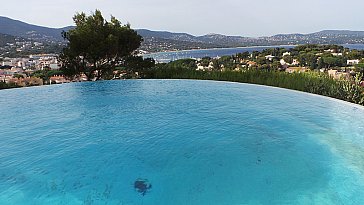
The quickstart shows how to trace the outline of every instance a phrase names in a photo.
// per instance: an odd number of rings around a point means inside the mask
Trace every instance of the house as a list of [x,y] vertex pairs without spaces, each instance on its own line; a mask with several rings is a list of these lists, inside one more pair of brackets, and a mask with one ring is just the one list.
[[12,60],[6,59],[2,62],[2,66],[14,66],[14,62]]
[[330,49],[326,50],[323,51],[333,53],[336,51],[333,49]]
[[50,76],[50,81],[53,85],[53,83],[60,84],[65,83],[69,83],[70,81],[66,79],[63,75],[56,75],[51,77]]
[[349,74],[351,73],[342,72],[335,70],[330,69],[329,71],[328,69],[328,72],[329,76],[335,79],[349,79],[351,75]]
[[284,54],[283,52],[283,57],[288,55],[289,56],[292,54],[289,52],[285,52]]
[[197,69],[195,70],[200,71],[204,71],[205,70],[204,66],[200,65],[197,65]]
[[214,63],[212,62],[210,62],[207,68],[209,70],[213,70],[214,68]]
[[281,66],[282,65],[287,65],[298,66],[299,65],[299,61],[297,59],[293,59],[292,63],[290,64],[284,61],[286,60],[282,59],[280,61]]
[[52,63],[49,65],[50,69],[55,70],[59,70],[60,68],[59,64],[55,63]]
[[197,63],[196,66],[197,66],[196,70],[199,71],[204,71],[204,67],[201,63]]
[[268,55],[264,57],[266,58],[266,59],[270,61],[272,61],[275,57],[276,56]]
[[337,70],[333,70],[332,69],[328,70],[328,72],[329,76],[333,77],[336,76],[336,75],[338,71]]
[[222,65],[220,65],[220,71],[225,71],[225,67],[222,63]]
[[347,60],[347,65],[355,65],[359,64],[360,60],[359,59],[355,59],[353,60]]
[[11,74],[23,73],[23,69],[21,68],[12,67],[9,71],[8,73]]
[[281,65],[287,65],[287,64],[284,59],[281,59],[280,62]]
[[296,66],[300,64],[300,63],[297,59],[293,59],[292,63],[290,64]]
[[257,63],[253,61],[249,61],[247,62],[248,68],[255,66],[257,66]]
[[296,73],[294,72],[301,73],[305,72],[308,70],[304,67],[288,67],[290,68],[286,68],[285,72],[292,73]]

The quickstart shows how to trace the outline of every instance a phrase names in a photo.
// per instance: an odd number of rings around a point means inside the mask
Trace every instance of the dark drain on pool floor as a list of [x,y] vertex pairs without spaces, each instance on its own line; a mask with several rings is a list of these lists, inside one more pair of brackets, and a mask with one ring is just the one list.
[[152,187],[152,185],[147,181],[149,180],[143,179],[138,179],[134,182],[134,186],[135,190],[144,196]]

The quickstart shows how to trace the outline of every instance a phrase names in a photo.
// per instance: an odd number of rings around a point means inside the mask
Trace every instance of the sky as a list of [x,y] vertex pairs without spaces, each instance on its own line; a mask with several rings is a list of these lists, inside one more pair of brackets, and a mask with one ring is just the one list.
[[58,1],[46,0],[1,0],[0,15],[32,24],[57,28],[73,25],[72,17],[78,12],[83,12],[90,14],[97,9],[101,10],[103,15],[107,20],[112,15],[124,23],[130,23],[132,28],[139,29],[143,28],[153,30],[189,33],[195,35],[201,35],[213,33],[251,37],[268,36],[277,34],[298,33],[310,33],[328,29],[347,30],[364,30],[364,22],[362,16],[363,0],[62,0]]

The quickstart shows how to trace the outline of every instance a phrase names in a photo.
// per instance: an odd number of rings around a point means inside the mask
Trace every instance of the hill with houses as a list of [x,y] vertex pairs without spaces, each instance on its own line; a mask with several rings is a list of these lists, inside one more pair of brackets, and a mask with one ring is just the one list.
[[[137,29],[137,31],[144,39],[140,49],[146,52],[153,52],[177,50],[199,49],[210,48],[234,47],[255,46],[287,45],[308,44],[360,44],[364,43],[364,31],[334,30],[328,30],[307,34],[281,34],[265,37],[254,37],[230,36],[219,34],[209,34],[200,36],[196,36],[186,33],[176,33],[165,31],[155,31],[144,29]],[[40,45],[47,48],[52,47],[52,51],[59,52],[65,43],[62,37],[62,32],[74,28],[71,26],[60,28],[51,28],[34,25],[6,17],[0,17],[0,52],[5,52],[14,53],[14,49],[19,51],[26,50],[25,48],[37,47]],[[14,44],[18,45],[19,47],[13,45]],[[8,47],[10,43],[12,46]],[[7,46],[7,49],[3,49]]]

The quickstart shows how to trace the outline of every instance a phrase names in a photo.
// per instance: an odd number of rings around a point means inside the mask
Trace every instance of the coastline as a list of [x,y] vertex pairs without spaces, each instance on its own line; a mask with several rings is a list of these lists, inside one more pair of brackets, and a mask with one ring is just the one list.
[[148,55],[154,55],[166,53],[173,53],[184,52],[197,51],[201,51],[218,50],[225,50],[232,49],[255,48],[263,48],[267,47],[268,48],[285,47],[290,47],[290,46],[294,47],[299,45],[300,44],[295,45],[291,44],[293,45],[279,45],[255,46],[245,46],[233,47],[229,47],[217,48],[219,47],[212,48],[196,49],[178,50],[174,50],[158,52],[153,52],[145,54],[144,54],[141,56]]
[[[220,50],[235,49],[258,48],[262,48],[267,47],[267,48],[286,47],[295,47],[303,44],[291,44],[289,45],[273,45],[255,46],[243,46],[233,47],[229,47],[217,48],[219,47],[211,48],[195,49],[177,50],[171,50],[158,52],[154,52],[143,54],[140,56],[149,55],[156,55],[166,53],[175,53],[184,52],[203,51],[207,51],[212,50],[210,51],[216,50]],[[360,44],[351,44],[345,43],[347,44],[338,44],[345,47],[345,48],[349,48],[344,46],[353,45],[351,46],[359,45],[363,45],[364,47],[364,44],[358,43]],[[350,47],[349,49],[351,49]]]

